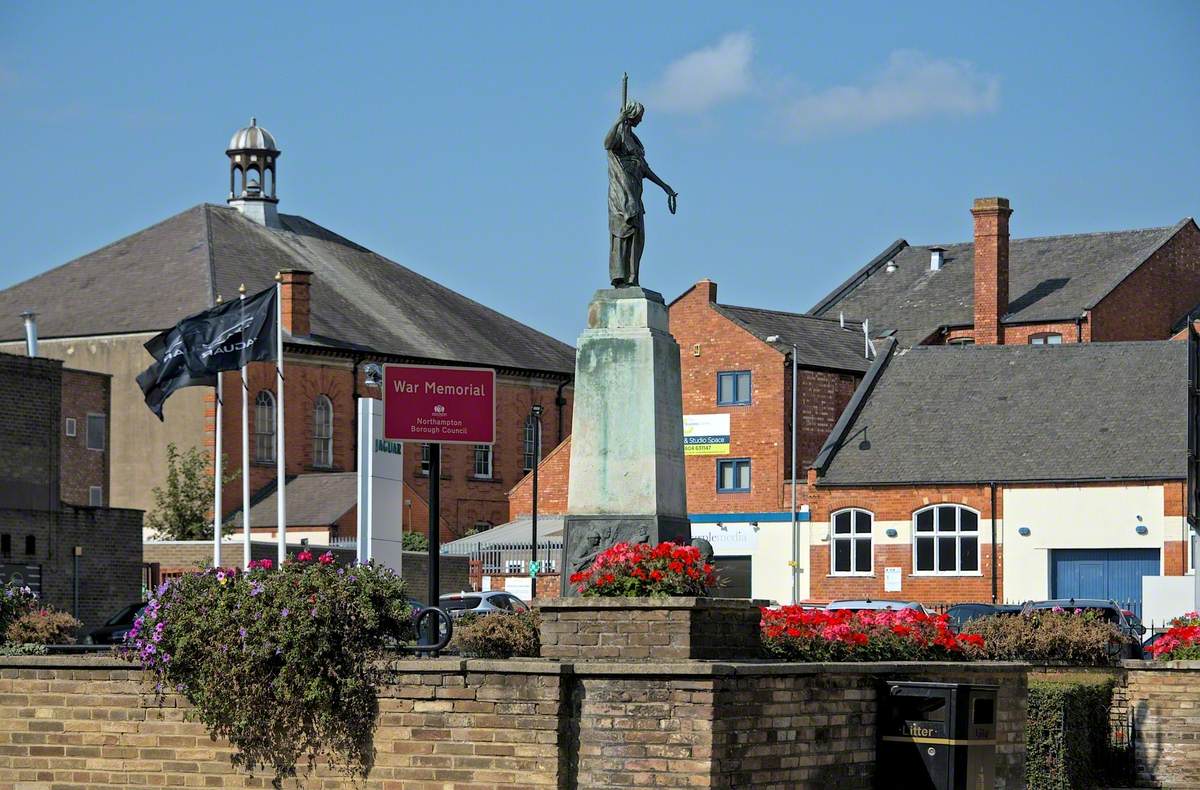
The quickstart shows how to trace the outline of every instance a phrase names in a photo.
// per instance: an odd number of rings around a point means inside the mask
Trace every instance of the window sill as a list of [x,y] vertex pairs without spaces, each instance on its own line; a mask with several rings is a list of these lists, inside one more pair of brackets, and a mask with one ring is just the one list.
[[829,574],[828,574],[826,578],[877,578],[877,575],[873,573],[848,572],[834,572]]
[[753,402],[750,402],[724,403],[719,402],[715,405],[720,408],[731,407],[745,407],[754,406]]
[[503,482],[500,478],[493,476],[484,477],[472,475],[467,478],[469,482],[483,483],[488,484],[498,484]]
[[263,467],[276,467],[276,460],[253,460],[251,463],[252,466]]
[[716,494],[747,494],[751,493],[751,489],[732,489],[724,490],[718,489]]

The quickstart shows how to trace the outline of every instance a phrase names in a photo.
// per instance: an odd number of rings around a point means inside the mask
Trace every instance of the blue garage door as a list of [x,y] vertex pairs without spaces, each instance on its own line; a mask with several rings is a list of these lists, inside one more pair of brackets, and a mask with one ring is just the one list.
[[1072,549],[1068,550],[1052,550],[1051,589],[1052,598],[1096,598],[1116,601],[1141,616],[1142,577],[1160,574],[1160,553],[1158,549]]

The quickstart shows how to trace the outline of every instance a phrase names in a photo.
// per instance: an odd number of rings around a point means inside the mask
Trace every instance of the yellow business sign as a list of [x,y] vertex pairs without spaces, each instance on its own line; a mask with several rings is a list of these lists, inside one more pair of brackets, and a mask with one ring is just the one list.
[[710,456],[730,454],[730,418],[728,414],[710,414],[706,415],[683,415],[684,455]]

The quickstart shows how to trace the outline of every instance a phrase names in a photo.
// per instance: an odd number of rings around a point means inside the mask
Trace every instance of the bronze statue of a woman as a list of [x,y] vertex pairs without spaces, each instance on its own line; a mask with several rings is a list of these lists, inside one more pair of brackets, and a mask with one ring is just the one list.
[[648,179],[662,188],[668,196],[668,211],[675,214],[677,193],[653,172],[645,159],[645,149],[633,130],[641,121],[644,114],[644,106],[637,102],[624,102],[618,119],[606,136],[604,142],[608,155],[609,188],[608,193],[610,240],[610,279],[614,287],[638,286],[640,262],[645,243],[644,208],[642,197],[642,180]]

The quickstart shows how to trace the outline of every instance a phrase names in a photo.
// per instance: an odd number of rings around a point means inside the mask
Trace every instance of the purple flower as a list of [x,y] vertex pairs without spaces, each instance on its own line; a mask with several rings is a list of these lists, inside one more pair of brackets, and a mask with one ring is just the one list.
[[239,627],[239,636],[244,640],[247,635],[247,631],[245,627]]
[[1062,613],[1065,611],[1063,607],[1059,606],[1055,606],[1051,609],[1053,613]]
[[281,616],[285,618],[288,617],[289,613],[289,609],[285,607],[281,609]]
[[263,590],[262,584],[256,581],[252,583],[250,591],[250,595],[253,597],[259,595]]
[[310,616],[315,618],[317,615],[317,608],[313,607],[310,613]]
[[1077,615],[1082,614],[1084,610],[1081,608],[1076,607],[1072,613]]

